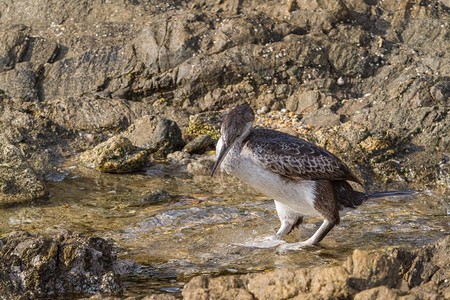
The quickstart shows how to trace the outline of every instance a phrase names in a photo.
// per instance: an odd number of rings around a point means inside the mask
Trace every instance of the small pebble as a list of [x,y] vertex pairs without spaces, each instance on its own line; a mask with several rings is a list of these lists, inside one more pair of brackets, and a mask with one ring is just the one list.
[[343,78],[344,77],[339,77],[337,81],[337,85],[341,86],[345,84],[345,82]]

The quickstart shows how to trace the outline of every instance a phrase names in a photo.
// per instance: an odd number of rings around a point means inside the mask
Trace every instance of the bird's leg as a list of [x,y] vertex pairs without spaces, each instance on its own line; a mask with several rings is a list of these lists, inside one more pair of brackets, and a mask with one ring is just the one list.
[[275,200],[275,205],[281,224],[281,226],[277,232],[273,237],[272,235],[272,240],[278,240],[290,233],[294,226],[296,226],[302,223],[302,216],[299,215],[293,211],[287,206]]
[[292,230],[293,224],[290,223],[286,221],[282,221],[282,223],[279,229],[276,234],[272,237],[273,240],[277,240],[282,238],[285,236]]
[[324,220],[324,221],[320,227],[314,234],[314,235],[307,240],[302,242],[287,244],[282,245],[277,249],[281,252],[285,252],[289,250],[299,250],[304,247],[316,245],[322,240],[335,225],[335,224],[330,223],[328,220]]

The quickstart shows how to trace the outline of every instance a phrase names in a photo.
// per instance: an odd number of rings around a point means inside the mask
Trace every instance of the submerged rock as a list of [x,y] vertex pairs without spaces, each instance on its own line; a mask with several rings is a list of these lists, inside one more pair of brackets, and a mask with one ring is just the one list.
[[127,262],[118,262],[112,243],[101,238],[93,237],[86,237],[66,231],[62,231],[54,238],[41,235],[33,235],[27,232],[18,230],[12,232],[0,240],[0,294],[4,297],[10,298],[23,297],[29,298],[44,297],[53,297],[58,295],[89,294],[100,293],[116,294],[121,292],[122,288],[121,276],[129,272],[131,268],[131,264]]
[[148,164],[149,158],[147,150],[142,149],[134,146],[130,140],[121,135],[113,137],[106,141],[98,145],[92,150],[87,151],[80,155],[79,161],[82,165],[96,169],[101,172],[114,173],[125,173],[138,171],[142,169]]
[[409,295],[414,299],[448,299],[450,295],[450,283],[448,279],[450,275],[450,236],[442,240],[417,250],[396,249],[385,251],[367,251],[355,250],[342,266],[293,269],[279,269],[271,272],[233,276],[225,276],[214,278],[206,276],[195,277],[183,289],[183,299],[331,299],[397,299]]

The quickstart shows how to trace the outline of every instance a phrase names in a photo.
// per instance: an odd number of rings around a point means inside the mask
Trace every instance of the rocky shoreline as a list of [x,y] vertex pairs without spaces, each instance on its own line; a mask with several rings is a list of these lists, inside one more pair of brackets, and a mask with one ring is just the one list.
[[[448,299],[450,295],[450,236],[416,250],[396,248],[385,251],[376,250],[372,251],[355,250],[341,266],[289,269],[278,269],[262,273],[214,277],[206,276],[194,277],[184,288],[182,293],[183,299],[377,299]],[[30,298],[64,295],[80,295],[100,293],[104,295],[123,293],[123,277],[133,273],[134,265],[129,261],[116,261],[112,243],[100,238],[89,238],[73,234],[68,231],[52,234],[55,238],[38,235],[32,235],[24,231],[14,231],[0,241],[0,287],[1,299],[21,297]],[[155,294],[141,299],[176,299],[175,295],[165,294]],[[90,299],[117,299],[110,296],[99,296]]]
[[[137,172],[158,161],[183,167],[194,176],[207,174],[223,112],[237,104],[248,103],[258,112],[257,125],[285,131],[312,141],[338,155],[364,179],[368,190],[391,189],[430,189],[445,198],[450,189],[449,128],[450,70],[448,44],[450,14],[449,1],[386,0],[382,1],[345,0],[301,1],[199,1],[78,1],[35,0],[22,2],[0,1],[0,177],[0,208],[32,203],[38,199],[48,199],[47,178],[68,159],[77,160],[79,165],[110,173]],[[434,297],[449,298],[448,282],[442,276],[449,278],[448,261],[442,265],[443,258],[436,259],[448,246],[448,238],[435,245],[412,251],[398,250],[385,254],[356,252],[343,266],[330,269],[277,270],[270,273],[214,278],[198,277],[186,286],[183,295],[189,299],[196,294],[219,299],[224,295],[260,300],[273,293],[283,297],[309,297],[316,292],[324,297],[375,299],[388,297],[408,299]],[[12,253],[27,240],[65,252],[65,238],[38,237],[20,232],[23,243],[10,236],[3,237],[0,243],[0,264],[11,267],[10,260],[23,269],[25,265],[46,266],[51,263],[36,260],[20,262]],[[0,290],[14,295],[24,287],[30,291],[29,297],[78,292],[61,283],[56,291],[39,288],[41,278],[26,284],[9,281],[7,274],[0,271]],[[331,276],[336,272],[343,276],[334,279],[333,291],[310,285],[311,280]],[[101,285],[120,286],[114,277],[102,279],[103,274],[96,274],[94,292],[109,292]],[[376,264],[369,266],[365,257],[374,257],[387,273],[374,275]],[[363,259],[359,276],[351,265],[358,258]],[[291,278],[302,278],[306,284],[293,287]],[[52,264],[61,258],[54,256]]]
[[355,250],[342,266],[308,268],[300,269],[278,269],[270,272],[235,276],[225,276],[214,278],[203,276],[192,279],[183,290],[183,299],[448,299],[450,295],[450,284],[449,280],[450,270],[450,238],[448,237],[440,241],[417,250],[393,249],[386,252],[380,251],[365,251]]
[[[448,114],[449,85],[448,50],[449,7],[444,1],[376,1],[369,3],[361,0],[335,1],[288,1],[281,5],[276,1],[251,2],[227,1],[219,5],[209,1],[170,1],[165,4],[115,1],[86,4],[71,0],[62,6],[40,0],[24,5],[1,4],[0,37],[4,42],[0,47],[0,162],[0,204],[28,201],[45,195],[45,175],[63,160],[89,149],[130,127],[135,121],[146,116],[160,116],[175,122],[184,134],[185,143],[192,139],[190,126],[216,128],[220,121],[220,111],[245,102],[250,103],[256,110],[264,107],[269,111],[285,110],[298,116],[298,121],[311,130],[299,132],[339,155],[352,165],[356,165],[369,186],[396,184],[421,189],[425,186],[444,192],[448,190],[449,157]],[[140,164],[146,161],[141,153]]]

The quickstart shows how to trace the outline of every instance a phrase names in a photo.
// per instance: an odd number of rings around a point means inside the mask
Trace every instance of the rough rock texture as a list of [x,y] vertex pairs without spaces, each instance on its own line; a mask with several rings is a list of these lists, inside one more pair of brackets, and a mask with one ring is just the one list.
[[28,201],[45,196],[46,192],[42,179],[29,164],[23,155],[22,150],[10,143],[9,139],[1,133],[0,135],[0,207],[11,204],[24,201]]
[[[183,129],[187,128],[190,115],[209,114],[245,102],[258,109],[264,106],[270,109],[286,108],[299,114],[304,122],[314,126],[313,134],[322,145],[328,146],[349,162],[355,160],[369,184],[382,184],[399,180],[404,186],[448,188],[449,119],[448,114],[450,72],[448,44],[449,16],[448,1],[391,0],[379,1],[348,0],[282,1],[277,0],[223,1],[200,0],[186,1],[78,1],[35,0],[23,2],[0,1],[0,132],[6,132],[12,146],[22,149],[24,157],[41,176],[64,158],[91,148],[104,140],[104,135],[124,131],[136,120],[146,115],[162,116],[175,122]],[[387,148],[365,152],[360,147],[367,138],[377,141],[389,140]],[[347,139],[348,128],[360,128],[360,132]],[[19,177],[21,169],[14,166],[9,171]],[[331,148],[342,143],[349,146]]]
[[214,146],[214,142],[209,134],[205,134],[199,136],[195,138],[183,147],[182,151],[187,153],[194,154],[201,154],[208,150],[212,150]]
[[121,297],[108,296],[100,295],[100,294],[92,296],[88,298],[80,298],[83,300],[88,300],[86,299],[93,300],[124,300],[122,299],[129,300],[174,300],[179,299],[179,298],[173,295],[167,293],[165,294],[157,294],[149,295],[142,297],[133,297],[133,296],[125,298]]
[[176,122],[167,119],[163,117],[155,116],[145,116],[135,121],[124,133],[124,136],[128,138],[136,146],[148,150],[149,153],[153,153],[157,156],[163,157],[170,153],[181,149],[184,144],[181,131]]
[[414,251],[402,249],[395,249],[387,252],[355,250],[342,266],[309,268],[301,269],[278,269],[272,272],[233,276],[225,276],[214,278],[203,276],[193,278],[183,289],[183,299],[352,299],[416,299],[448,299],[450,295],[450,283],[448,279],[450,275],[450,236],[433,244]]
[[130,140],[121,135],[111,137],[111,138],[106,141],[98,145],[93,149],[80,154],[79,163],[87,167],[94,168],[101,172],[112,173],[122,173],[133,172],[141,170],[148,164],[149,160],[148,152],[144,149],[134,146]]
[[85,237],[66,231],[61,232],[54,238],[38,235],[32,235],[24,231],[14,231],[0,240],[0,295],[10,299],[20,297],[34,298],[39,297],[47,297],[59,295],[105,293],[120,293],[122,288],[121,276],[130,270],[131,264],[123,262],[117,262],[112,244],[104,239],[93,237]]
[[178,151],[168,155],[168,160],[169,164],[173,167],[180,168],[185,171],[192,175],[203,176],[209,176],[216,159],[215,155],[198,155],[194,154],[192,155],[186,152],[182,151]]

